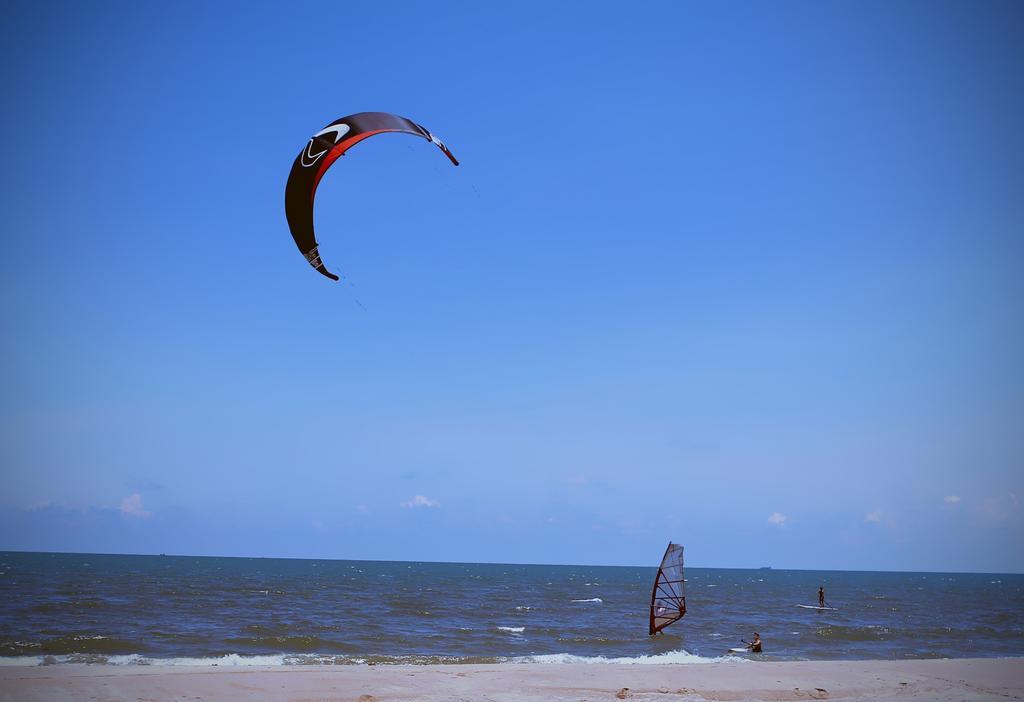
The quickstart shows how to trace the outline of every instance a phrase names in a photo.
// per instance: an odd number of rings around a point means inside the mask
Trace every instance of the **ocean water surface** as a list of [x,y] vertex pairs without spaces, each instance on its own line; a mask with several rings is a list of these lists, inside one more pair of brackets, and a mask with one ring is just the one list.
[[[648,608],[656,567],[605,567],[30,553],[0,554],[0,664],[87,662],[99,664],[279,664],[569,662],[679,663],[719,659],[758,630],[765,644],[760,660],[873,659],[1024,656],[1024,575],[763,570],[686,568],[688,615],[656,638],[647,636]],[[818,585],[824,585],[833,613],[802,609],[795,604],[815,604]]]

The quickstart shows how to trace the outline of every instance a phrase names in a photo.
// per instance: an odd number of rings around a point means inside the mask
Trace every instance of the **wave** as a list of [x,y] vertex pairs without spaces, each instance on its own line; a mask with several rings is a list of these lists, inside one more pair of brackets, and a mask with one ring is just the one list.
[[505,661],[511,663],[570,664],[622,664],[645,665],[688,664],[730,662],[747,661],[733,656],[711,657],[698,656],[682,649],[651,655],[643,655],[631,657],[582,656],[568,653],[548,654],[515,657]]
[[41,657],[35,656],[0,656],[0,667],[13,666],[36,666],[41,664]]
[[514,634],[519,634],[524,633],[525,627],[517,627],[501,626],[496,627],[498,630]]
[[159,658],[135,654],[121,655],[79,654],[35,656],[0,656],[0,666],[41,666],[71,664],[126,666],[146,666],[235,667],[267,667],[317,665],[425,665],[450,664],[495,664],[509,662],[505,658],[481,656],[477,657],[406,655],[391,656],[377,655],[354,656],[323,653],[309,654],[286,654],[244,655],[232,653],[220,656]]
[[145,650],[149,647],[143,642],[137,640],[121,639],[102,635],[86,634],[70,634],[62,636],[49,638],[41,641],[0,640],[0,656],[32,654],[37,653],[54,655],[67,654],[116,654],[134,650]]
[[230,649],[237,648],[253,650],[281,649],[293,652],[355,652],[359,649],[354,645],[344,642],[321,638],[316,636],[286,635],[271,636],[237,637],[224,640],[225,647]]
[[695,655],[681,649],[653,655],[642,655],[631,657],[586,656],[564,653],[513,657],[401,655],[397,656],[312,654],[286,654],[244,655],[233,653],[219,656],[158,658],[135,654],[122,655],[78,654],[34,656],[0,657],[0,666],[39,666],[71,664],[107,665],[116,666],[269,667],[313,665],[405,665],[458,664],[522,664],[526,663],[555,664],[625,664],[648,665],[712,663],[746,661],[730,656],[712,658]]
[[198,657],[152,658],[140,654],[108,655],[89,653],[78,653],[74,654],[37,656],[0,657],[0,666],[40,666],[62,664],[116,665],[173,666],[197,666],[201,667],[224,666],[272,666],[287,665],[289,656],[285,654],[243,656],[238,654],[228,654],[216,657]]
[[574,599],[570,602],[579,603],[603,603],[603,599],[596,597],[595,598],[583,599]]

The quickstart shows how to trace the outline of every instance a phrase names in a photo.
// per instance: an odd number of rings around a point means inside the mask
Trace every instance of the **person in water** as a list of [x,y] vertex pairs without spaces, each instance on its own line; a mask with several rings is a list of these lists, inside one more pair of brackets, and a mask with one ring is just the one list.
[[754,632],[752,641],[748,643],[748,648],[751,652],[756,653],[762,653],[762,642],[760,638],[759,633]]
[[823,586],[819,586],[818,595],[819,607],[825,607],[825,596]]

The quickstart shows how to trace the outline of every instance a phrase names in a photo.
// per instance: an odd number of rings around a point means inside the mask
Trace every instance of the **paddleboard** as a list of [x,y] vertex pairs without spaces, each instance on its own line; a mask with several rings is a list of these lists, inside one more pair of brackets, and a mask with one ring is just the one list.
[[829,607],[811,606],[813,605],[796,604],[795,606],[806,609],[811,609],[821,611],[837,611],[837,608]]
[[743,648],[730,648],[729,651],[731,653],[748,653],[751,651],[747,648],[745,647]]

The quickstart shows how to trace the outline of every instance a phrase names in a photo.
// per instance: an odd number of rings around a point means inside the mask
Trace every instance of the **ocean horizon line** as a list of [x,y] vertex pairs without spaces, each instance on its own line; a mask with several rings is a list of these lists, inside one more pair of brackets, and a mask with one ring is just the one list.
[[[129,552],[69,551],[41,551],[21,549],[0,549],[0,555],[9,553],[64,556],[73,555],[135,557],[199,558],[220,559],[345,562],[429,564],[442,565],[474,565],[560,567],[613,568],[656,568],[657,564],[653,562],[638,564],[562,563],[497,561],[439,560],[371,558],[345,558],[339,557],[240,555],[169,553],[154,552],[148,553]],[[850,569],[767,566],[723,566],[686,563],[687,568],[714,570],[736,570],[790,572],[837,573],[879,573],[902,574],[969,575],[1015,576],[1024,575],[1024,571],[936,570],[899,570],[854,568]]]

